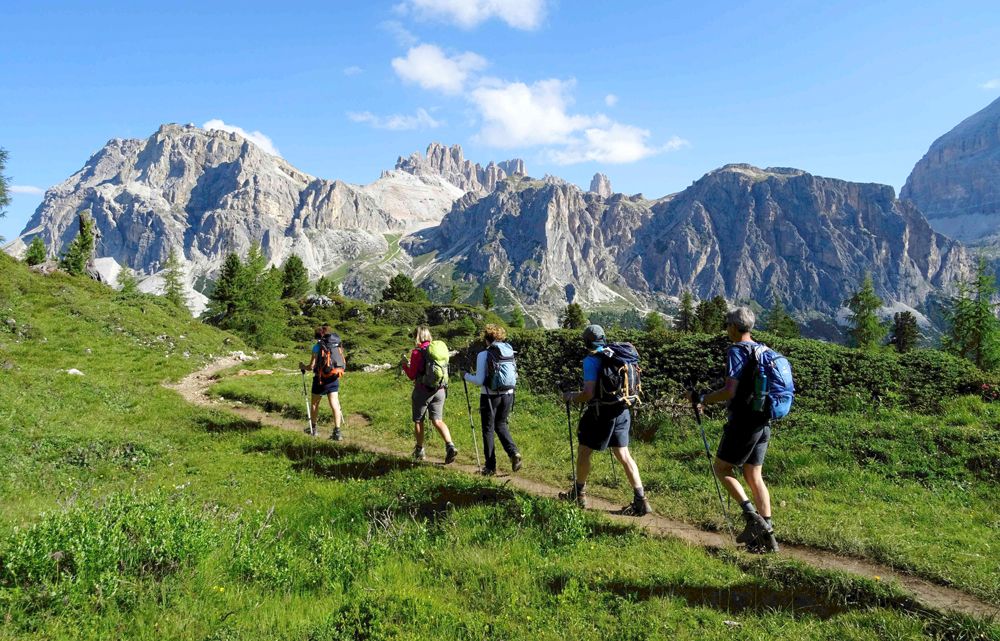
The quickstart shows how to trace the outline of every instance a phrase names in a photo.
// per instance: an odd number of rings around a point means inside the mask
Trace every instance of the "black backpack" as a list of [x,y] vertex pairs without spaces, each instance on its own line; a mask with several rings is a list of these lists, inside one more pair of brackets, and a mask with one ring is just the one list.
[[346,362],[339,335],[335,333],[325,334],[320,340],[318,358],[315,371],[320,382],[325,383],[338,379],[343,376],[346,368]]
[[641,385],[641,371],[638,352],[631,343],[623,342],[619,343],[611,343],[597,353],[601,360],[601,367],[596,398],[599,405],[614,405],[623,403],[627,406],[632,406],[640,403]]

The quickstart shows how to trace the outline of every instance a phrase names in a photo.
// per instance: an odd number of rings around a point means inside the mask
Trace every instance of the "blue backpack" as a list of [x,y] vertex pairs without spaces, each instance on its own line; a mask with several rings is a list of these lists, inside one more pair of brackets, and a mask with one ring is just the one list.
[[495,342],[487,348],[487,368],[485,380],[485,385],[488,390],[494,392],[506,392],[514,389],[517,382],[517,375],[515,353],[510,344],[503,342]]
[[[795,390],[791,367],[787,358],[764,344],[757,344],[752,347],[746,345],[754,366],[749,404],[751,410],[757,413],[764,413],[771,419],[781,419],[789,413],[793,402]],[[751,366],[750,360],[746,366]]]

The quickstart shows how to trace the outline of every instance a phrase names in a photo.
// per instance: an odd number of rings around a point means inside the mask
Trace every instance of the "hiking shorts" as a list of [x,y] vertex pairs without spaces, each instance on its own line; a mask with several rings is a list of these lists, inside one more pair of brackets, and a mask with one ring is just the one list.
[[316,395],[324,396],[331,393],[335,393],[339,392],[340,377],[322,384],[318,377],[314,375],[312,382],[312,389],[311,394]]
[[590,405],[586,410],[580,420],[577,434],[579,443],[593,450],[603,451],[609,447],[616,448],[628,447],[631,419],[630,410],[626,407],[619,408],[612,406],[604,406],[599,408]]
[[444,411],[444,406],[447,393],[446,387],[435,390],[431,390],[421,385],[416,385],[413,390],[411,397],[412,417],[413,422],[423,422],[428,415],[431,421],[443,419]]
[[717,458],[731,465],[740,466],[747,464],[758,466],[763,465],[770,437],[770,428],[769,424],[754,428],[736,427],[730,422],[725,425],[717,452]]

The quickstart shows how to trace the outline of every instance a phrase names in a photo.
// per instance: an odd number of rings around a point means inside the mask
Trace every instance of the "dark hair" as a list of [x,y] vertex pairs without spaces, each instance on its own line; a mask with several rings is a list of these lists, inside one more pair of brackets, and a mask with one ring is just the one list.
[[314,338],[318,340],[322,338],[325,332],[324,333],[325,326],[320,325],[322,326],[317,326],[314,331]]

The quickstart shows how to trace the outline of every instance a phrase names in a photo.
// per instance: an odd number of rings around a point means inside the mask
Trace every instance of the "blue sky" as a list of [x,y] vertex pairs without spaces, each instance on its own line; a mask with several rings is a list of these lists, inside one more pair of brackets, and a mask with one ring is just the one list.
[[1000,95],[1000,9],[996,2],[619,2],[571,0],[392,0],[388,2],[171,2],[9,3],[4,10],[4,45],[0,55],[0,145],[11,153],[7,173],[18,188],[6,219],[0,219],[0,236],[15,237],[42,198],[36,191],[65,180],[111,137],[148,137],[164,121],[201,124],[214,120],[260,133],[294,166],[319,177],[369,183],[401,155],[424,149],[428,142],[461,143],[473,161],[523,157],[532,176],[553,173],[585,186],[597,170],[609,175],[616,190],[657,196],[681,190],[706,172],[729,162],[798,167],[822,175],[901,186],[913,165],[937,137]]

